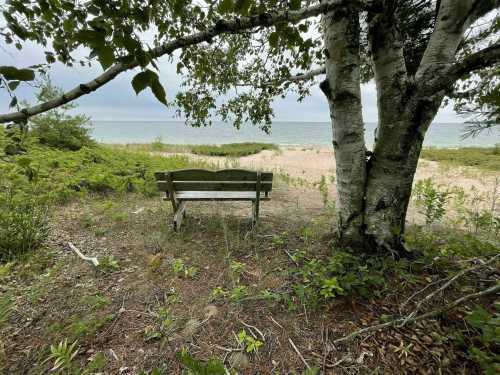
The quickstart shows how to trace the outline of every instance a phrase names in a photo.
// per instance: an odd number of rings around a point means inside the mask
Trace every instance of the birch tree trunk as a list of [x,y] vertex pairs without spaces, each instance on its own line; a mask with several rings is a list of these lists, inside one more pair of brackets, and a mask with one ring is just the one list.
[[385,0],[380,8],[373,8],[368,13],[368,33],[377,90],[377,103],[379,115],[377,133],[373,152],[367,160],[366,154],[360,96],[359,13],[355,8],[343,7],[327,14],[323,19],[325,48],[327,53],[326,68],[327,76],[321,87],[329,102],[333,131],[333,144],[336,158],[339,226],[339,238],[342,244],[364,252],[388,251],[398,255],[408,255],[403,240],[408,205],[410,201],[412,186],[425,134],[437,112],[445,95],[444,91],[427,93],[423,88],[426,83],[438,80],[454,61],[456,52],[463,36],[464,29],[470,22],[475,10],[474,0],[442,0],[434,32],[429,42],[415,77],[409,77],[404,58],[402,41],[397,28],[397,1]]
[[360,28],[358,11],[350,7],[343,7],[327,14],[323,17],[324,39],[326,58],[326,78],[320,86],[328,101],[331,115],[333,136],[333,142],[336,164],[337,202],[338,218],[340,239],[344,243],[354,247],[364,246],[363,221],[364,201],[366,177],[366,150],[364,136],[364,129],[361,106],[360,79],[360,61],[359,48]]

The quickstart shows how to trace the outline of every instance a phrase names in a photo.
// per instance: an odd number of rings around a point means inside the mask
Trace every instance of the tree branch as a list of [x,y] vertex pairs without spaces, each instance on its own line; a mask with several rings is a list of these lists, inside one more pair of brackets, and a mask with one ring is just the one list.
[[295,75],[290,77],[285,81],[294,82],[303,81],[311,79],[319,75],[321,75],[326,74],[326,70],[325,66],[320,68],[314,69],[308,72],[301,74]]
[[473,72],[493,65],[500,62],[500,42],[497,43],[489,47],[483,49],[466,57],[462,60],[451,65],[448,69],[444,70],[441,74],[437,75],[430,80],[419,85],[419,91],[426,96],[432,95],[442,90],[450,89],[453,84],[458,80]]
[[474,293],[469,294],[457,299],[450,303],[442,307],[409,319],[405,318],[400,318],[384,323],[375,325],[361,329],[341,338],[334,340],[333,343],[337,344],[348,341],[358,336],[368,333],[373,332],[392,327],[401,327],[407,324],[437,316],[458,306],[468,301],[480,298],[489,295],[498,293],[500,290],[500,283],[487,289]]
[[478,1],[466,0],[442,0],[440,4],[435,27],[427,46],[418,69],[415,75],[417,84],[427,82],[432,80],[438,76],[442,76],[443,71],[455,60],[458,47],[463,39],[464,31],[467,27],[469,16],[474,13],[475,5]]
[[[212,27],[207,30],[176,39],[151,50],[150,53],[153,58],[158,58],[182,48],[208,41],[219,35],[235,33],[260,27],[268,27],[280,22],[296,23],[304,19],[326,13],[341,5],[348,4],[354,4],[361,7],[369,0],[329,0],[313,6],[303,8],[296,11],[289,10],[271,13],[265,13],[253,16],[236,18],[232,20],[220,20]],[[123,72],[138,67],[140,62],[135,60],[128,64],[117,63],[91,81],[79,85],[54,99],[13,113],[0,114],[0,123],[25,120],[32,116],[42,113],[74,100],[98,89],[115,78]]]

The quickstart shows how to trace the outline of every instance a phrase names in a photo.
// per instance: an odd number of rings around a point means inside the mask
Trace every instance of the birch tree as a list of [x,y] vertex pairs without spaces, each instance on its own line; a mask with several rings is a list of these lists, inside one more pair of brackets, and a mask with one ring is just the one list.
[[[274,98],[295,93],[301,101],[319,83],[330,109],[337,178],[338,239],[341,243],[361,252],[390,252],[400,255],[408,253],[404,243],[405,221],[415,172],[426,132],[444,100],[454,100],[458,110],[484,114],[490,126],[498,122],[500,50],[498,9],[500,0],[190,0],[118,0],[106,1],[46,0],[40,1],[12,0],[3,6],[5,24],[1,31],[4,41],[21,49],[28,40],[46,48],[46,62],[34,67],[0,66],[0,83],[11,95],[11,111],[0,116],[0,122],[26,122],[32,117],[96,91],[128,69],[139,70],[130,83],[137,94],[148,88],[162,104],[174,107],[190,126],[205,126],[215,117],[232,123],[237,127],[250,122],[269,132],[272,123]],[[84,82],[56,98],[32,107],[20,108],[15,91],[21,83],[31,81],[57,61],[69,66],[76,64],[101,64],[103,72],[90,82]],[[373,149],[369,151],[365,143],[360,84],[375,79],[377,91],[378,123]],[[157,60],[165,55],[184,79],[183,90],[170,98],[160,82]],[[74,55],[83,48],[90,52],[85,59],[76,59]],[[153,41],[149,43],[143,41],[144,33],[153,34]]]

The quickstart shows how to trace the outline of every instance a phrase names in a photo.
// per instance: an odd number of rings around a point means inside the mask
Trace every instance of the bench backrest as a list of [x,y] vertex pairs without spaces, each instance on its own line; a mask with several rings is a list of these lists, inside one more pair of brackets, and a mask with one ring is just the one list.
[[256,191],[263,192],[267,195],[272,188],[273,172],[258,172],[239,169],[229,169],[216,171],[212,171],[201,169],[186,169],[167,172],[156,172],[155,176],[159,190],[168,192],[171,191]]

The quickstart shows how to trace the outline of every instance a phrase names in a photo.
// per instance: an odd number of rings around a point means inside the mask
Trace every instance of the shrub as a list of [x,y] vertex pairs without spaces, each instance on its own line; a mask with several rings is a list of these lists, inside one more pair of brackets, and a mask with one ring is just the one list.
[[[66,104],[57,109],[51,110],[42,115],[36,116],[30,119],[31,134],[38,138],[40,143],[51,147],[75,151],[80,149],[85,146],[91,146],[95,142],[90,138],[89,118],[83,115],[78,115],[72,116],[67,114],[67,110],[77,107],[73,104]],[[53,86],[49,80],[47,80],[37,95],[37,102],[43,102],[53,99],[62,94],[62,90]]]
[[0,194],[0,261],[5,261],[37,248],[45,241],[49,233],[48,206],[39,199],[25,194],[16,194],[10,188],[5,192]]
[[426,224],[429,225],[442,219],[446,212],[445,207],[448,202],[451,192],[447,191],[442,191],[439,186],[434,183],[430,178],[428,178],[417,182],[414,189],[415,198],[417,205],[421,208],[420,212],[424,215]]

